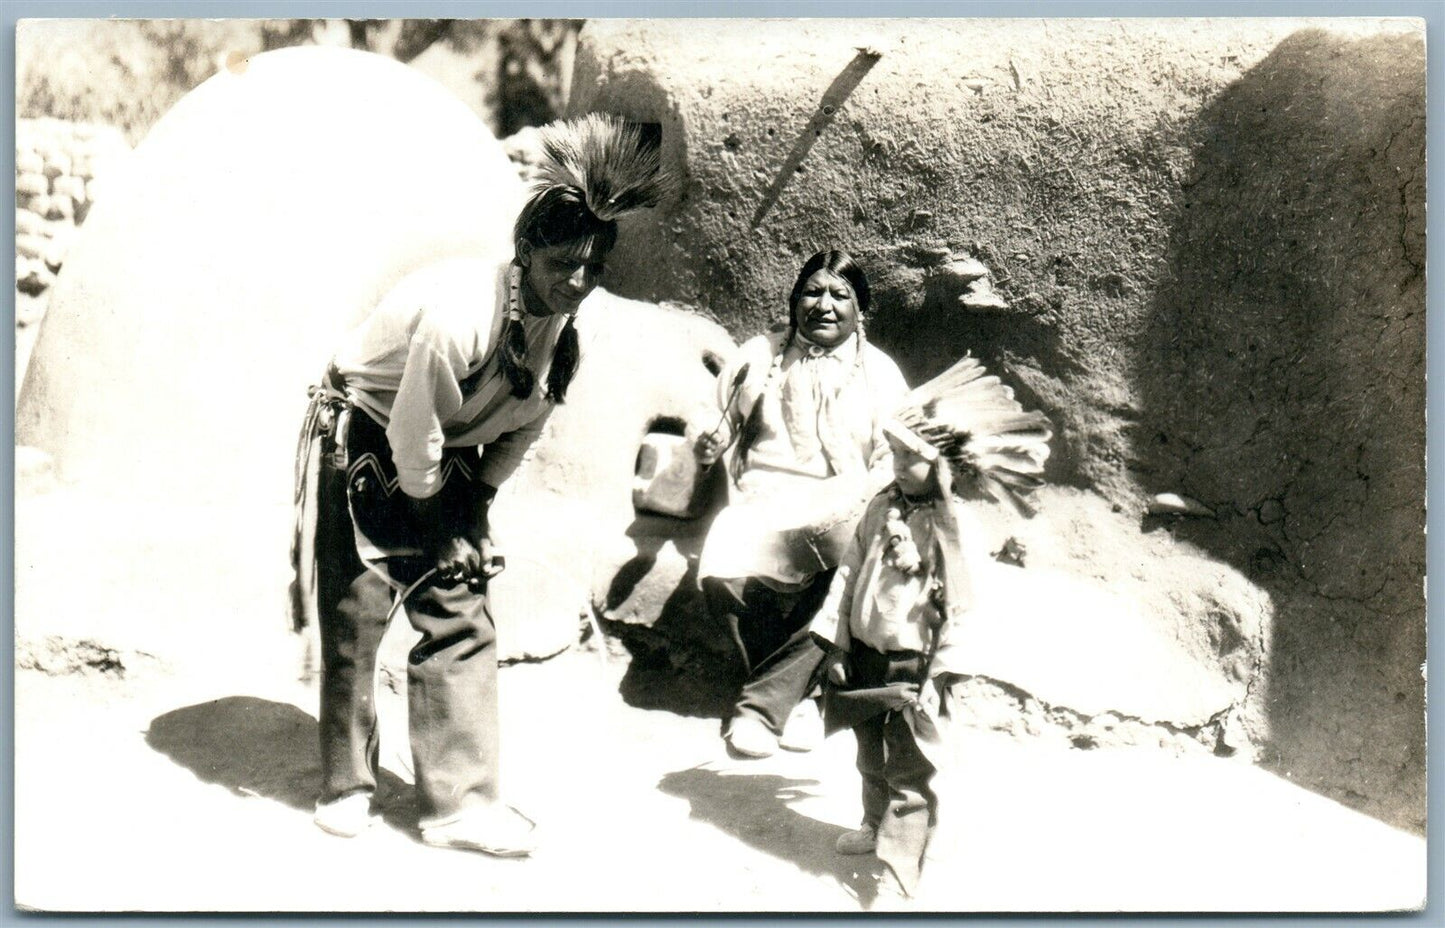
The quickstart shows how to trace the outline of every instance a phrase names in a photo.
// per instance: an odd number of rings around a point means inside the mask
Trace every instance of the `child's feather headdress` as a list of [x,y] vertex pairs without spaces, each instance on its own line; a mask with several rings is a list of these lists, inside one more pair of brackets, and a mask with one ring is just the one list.
[[662,169],[659,146],[647,143],[638,125],[609,114],[589,114],[578,118],[552,123],[540,129],[543,158],[538,166],[537,190],[552,186],[570,187],[578,191],[590,211],[600,220],[612,221],[631,211],[654,206],[671,193],[675,183],[671,175]]
[[911,392],[884,431],[927,459],[947,461],[953,486],[968,486],[1002,502],[1007,502],[1026,514],[1033,514],[1022,497],[1040,485],[1052,435],[1051,421],[1039,411],[1026,411],[1014,398],[1013,391],[970,355],[963,358],[950,368]]

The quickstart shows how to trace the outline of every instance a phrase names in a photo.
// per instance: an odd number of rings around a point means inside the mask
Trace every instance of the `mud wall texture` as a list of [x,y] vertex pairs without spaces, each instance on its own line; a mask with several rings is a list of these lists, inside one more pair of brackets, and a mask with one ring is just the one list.
[[1280,602],[1269,674],[1274,763],[1292,777],[1416,827],[1424,827],[1424,361],[1424,48],[1415,36],[1377,36],[1351,41],[1317,30],[1296,32],[1198,114],[1201,141],[1180,195],[1164,277],[1152,294],[1150,320],[1135,363],[1143,413],[1135,446],[1149,449],[1149,480],[1182,488],[1220,511],[1220,521],[1189,524],[1191,538],[1250,571]]
[[901,21],[699,22],[591,21],[581,34],[570,105],[660,124],[664,157],[687,181],[680,202],[625,234],[607,286],[629,297],[683,301],[712,314],[740,338],[781,317],[795,269],[816,249],[841,245],[863,262],[875,287],[869,333],[917,383],[968,350],[999,370],[1060,426],[1051,476],[1140,516],[1147,493],[1176,490],[1202,499],[1220,518],[1140,526],[1174,532],[1245,573],[1275,600],[1277,633],[1262,680],[1270,732],[1266,760],[1292,779],[1407,827],[1423,828],[1424,313],[1423,30],[1408,21]]

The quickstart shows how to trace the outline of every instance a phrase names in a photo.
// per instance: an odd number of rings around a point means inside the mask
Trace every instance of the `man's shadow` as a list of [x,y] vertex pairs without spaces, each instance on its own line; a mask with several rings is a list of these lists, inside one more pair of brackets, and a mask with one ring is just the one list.
[[[259,796],[311,815],[321,788],[318,723],[312,716],[292,705],[246,696],[234,696],[169,711],[153,719],[146,734],[146,744],[206,782],[223,786],[237,796]],[[404,832],[416,833],[418,813],[412,790],[399,778],[383,769],[378,776],[377,804],[386,823]]]
[[866,909],[876,897],[876,883],[883,865],[872,855],[849,856],[837,854],[834,843],[849,829],[821,822],[793,810],[791,803],[809,795],[808,788],[818,781],[793,779],[772,774],[728,775],[701,766],[666,774],[658,783],[660,792],[688,800],[692,818],[709,823],[740,842],[794,864],[807,873],[831,877],[853,894]]

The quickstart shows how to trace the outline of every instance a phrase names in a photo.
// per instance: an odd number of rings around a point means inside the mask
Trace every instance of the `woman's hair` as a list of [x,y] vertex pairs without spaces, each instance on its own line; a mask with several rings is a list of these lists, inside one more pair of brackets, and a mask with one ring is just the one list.
[[[867,340],[860,316],[870,308],[871,296],[867,278],[861,266],[848,253],[838,250],[829,250],[815,254],[804,263],[791,290],[788,301],[789,309],[788,336],[783,345],[783,351],[792,342],[797,330],[796,309],[809,278],[819,270],[826,270],[846,280],[854,292],[860,318],[858,322],[857,333],[860,343],[854,369],[863,363],[863,347]],[[733,477],[735,481],[740,480],[750,451],[761,433],[764,395],[775,379],[778,368],[774,363],[754,405],[739,429]]]
[[[562,186],[547,186],[529,199],[519,214],[513,229],[514,250],[519,261],[525,243],[534,248],[550,247],[585,239],[598,239],[604,252],[610,251],[617,239],[617,222],[596,218],[578,189]],[[502,348],[499,359],[500,367],[510,384],[512,394],[520,399],[530,396],[534,388],[534,374],[526,365],[526,338],[521,321],[509,319],[502,335]],[[549,399],[561,404],[576,372],[581,355],[573,317],[569,316],[559,335],[548,377],[546,394]]]

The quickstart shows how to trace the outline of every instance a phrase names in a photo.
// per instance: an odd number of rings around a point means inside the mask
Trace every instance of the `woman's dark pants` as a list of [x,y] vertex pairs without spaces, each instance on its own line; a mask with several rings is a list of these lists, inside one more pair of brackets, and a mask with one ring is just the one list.
[[711,615],[723,617],[749,672],[735,707],[735,715],[755,718],[779,735],[793,709],[815,689],[824,653],[809,635],[808,626],[826,596],[834,569],[817,573],[807,587],[797,592],[778,592],[755,578],[737,579],[705,578],[701,585]]

